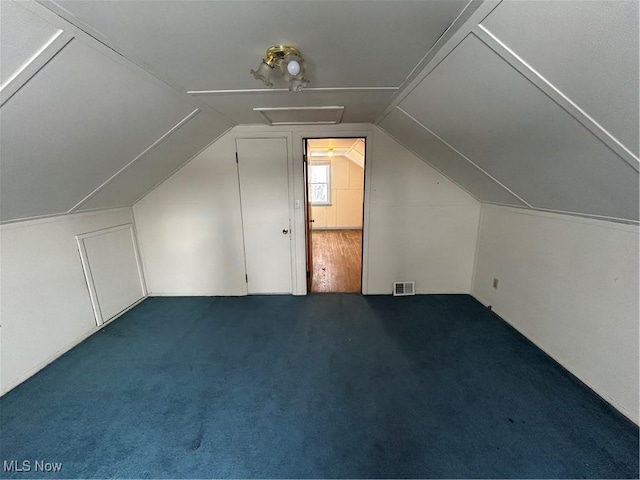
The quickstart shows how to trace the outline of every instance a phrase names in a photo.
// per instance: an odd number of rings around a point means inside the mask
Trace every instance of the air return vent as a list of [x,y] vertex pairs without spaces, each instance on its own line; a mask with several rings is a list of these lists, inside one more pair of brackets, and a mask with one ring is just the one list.
[[412,282],[394,282],[394,286],[393,293],[394,296],[400,296],[415,295],[415,282],[411,281]]

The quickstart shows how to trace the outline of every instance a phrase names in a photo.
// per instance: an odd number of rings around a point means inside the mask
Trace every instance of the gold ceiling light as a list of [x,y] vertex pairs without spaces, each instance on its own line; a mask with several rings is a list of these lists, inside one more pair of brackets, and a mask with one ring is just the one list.
[[251,70],[250,73],[257,79],[262,80],[265,85],[272,88],[274,85],[272,80],[278,75],[287,82],[289,82],[289,91],[300,91],[309,84],[309,81],[303,77],[305,69],[305,63],[299,50],[294,47],[286,45],[276,45],[268,48],[265,57],[262,61],[257,70]]

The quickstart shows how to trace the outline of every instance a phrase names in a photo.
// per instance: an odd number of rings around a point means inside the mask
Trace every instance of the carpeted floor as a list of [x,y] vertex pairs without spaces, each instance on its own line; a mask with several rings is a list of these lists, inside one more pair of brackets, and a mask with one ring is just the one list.
[[[638,430],[511,328],[469,296],[364,297],[352,294],[325,294],[302,297],[284,296],[225,298],[150,298],[0,399],[1,460],[31,461],[29,473],[3,472],[1,476],[18,478],[131,477],[234,477],[373,478],[377,477],[516,478],[638,478]],[[35,472],[35,461],[63,463],[59,473]]]

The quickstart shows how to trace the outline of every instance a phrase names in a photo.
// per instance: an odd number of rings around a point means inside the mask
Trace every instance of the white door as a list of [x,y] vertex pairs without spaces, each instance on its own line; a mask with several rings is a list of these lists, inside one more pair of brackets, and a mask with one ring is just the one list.
[[260,139],[236,139],[237,150],[247,275],[248,294],[292,293],[291,243],[289,199],[288,163],[287,142],[286,138],[264,138]]

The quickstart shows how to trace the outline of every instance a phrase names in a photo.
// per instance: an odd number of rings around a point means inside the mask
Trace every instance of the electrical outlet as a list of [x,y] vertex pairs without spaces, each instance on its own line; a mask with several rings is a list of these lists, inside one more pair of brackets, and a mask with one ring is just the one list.
[[493,287],[494,289],[498,289],[498,285],[499,281],[497,278],[494,278],[493,281]]

